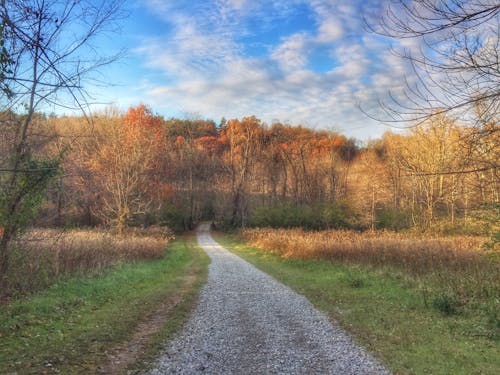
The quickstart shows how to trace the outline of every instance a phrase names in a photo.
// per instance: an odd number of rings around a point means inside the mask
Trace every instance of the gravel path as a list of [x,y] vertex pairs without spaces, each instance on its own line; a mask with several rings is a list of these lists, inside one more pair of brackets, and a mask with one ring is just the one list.
[[338,327],[331,324],[326,315],[316,310],[306,299],[217,244],[210,235],[208,225],[202,225],[198,233],[199,244],[211,258],[208,281],[201,291],[199,301],[190,319],[180,334],[168,343],[161,357],[149,374],[153,375],[162,374],[388,374],[387,370],[362,349],[354,344],[348,335]]

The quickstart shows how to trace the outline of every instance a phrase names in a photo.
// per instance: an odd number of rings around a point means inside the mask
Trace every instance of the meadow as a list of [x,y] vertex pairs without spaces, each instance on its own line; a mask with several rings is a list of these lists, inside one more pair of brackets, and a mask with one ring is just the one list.
[[64,230],[52,229],[33,229],[28,231],[11,243],[12,255],[4,288],[0,292],[0,300],[7,300],[17,296],[31,293],[45,288],[59,280],[74,276],[91,275],[99,274],[110,267],[129,262],[158,259],[162,258],[169,241],[173,239],[172,233],[168,229],[153,227],[147,230],[129,229],[125,235],[118,235],[111,230],[87,229]]
[[403,271],[410,278],[417,283],[426,302],[433,304],[445,312],[451,313],[461,306],[493,302],[500,295],[500,273],[499,250],[494,248],[486,250],[484,246],[488,239],[484,237],[468,236],[451,236],[447,237],[385,231],[372,231],[360,232],[344,230],[332,230],[312,232],[299,229],[248,229],[241,231],[241,235],[248,243],[286,259],[303,259],[321,260],[338,263],[366,265],[374,268]]
[[484,250],[482,244],[484,239],[475,237],[436,237],[386,232],[370,232],[334,231],[309,232],[296,229],[283,230],[269,229],[249,229],[240,231],[237,235],[215,234],[216,239],[227,248],[306,297],[316,306],[350,333],[355,340],[367,348],[396,374],[497,374],[500,367],[500,265],[495,250]]
[[[78,248],[79,241],[89,235],[85,230],[63,235],[72,244],[67,247],[77,251],[85,262],[81,263],[67,254],[63,258],[73,266],[64,268],[64,272],[83,271],[83,267],[89,266],[88,259],[97,254],[104,243],[110,242],[115,245],[114,250],[106,249],[98,262],[102,266],[109,264],[98,273],[94,272],[70,276],[28,296],[16,298],[0,306],[0,374],[35,374],[58,373],[64,374],[101,373],[112,374],[135,373],[143,369],[158,351],[164,341],[183,324],[196,299],[197,293],[206,278],[208,257],[197,247],[193,236],[182,236],[170,242],[167,249],[165,240],[136,236],[120,239],[105,233],[93,233],[85,248]],[[40,248],[44,255],[53,255],[54,249]],[[62,251],[61,245],[65,241],[59,240],[57,249]],[[24,274],[27,279],[34,280],[30,274]],[[133,262],[121,263],[127,258]],[[51,263],[61,266],[68,263]],[[124,252],[118,257],[117,251]],[[143,247],[134,248],[135,244]]]

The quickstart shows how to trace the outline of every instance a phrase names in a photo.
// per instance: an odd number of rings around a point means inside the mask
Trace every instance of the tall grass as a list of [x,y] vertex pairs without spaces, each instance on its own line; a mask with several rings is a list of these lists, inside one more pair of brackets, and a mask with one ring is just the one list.
[[460,269],[467,267],[473,262],[481,262],[483,258],[480,248],[486,239],[478,237],[421,237],[387,231],[361,232],[342,230],[329,230],[314,232],[310,232],[299,229],[249,229],[242,231],[243,237],[254,245],[275,253],[285,258],[314,259],[332,260],[377,265],[391,265],[403,268],[413,273],[425,273],[436,268],[448,268]]
[[400,269],[420,283],[425,297],[429,294],[430,304],[436,300],[442,300],[450,304],[443,303],[443,310],[452,310],[453,305],[460,305],[497,299],[500,294],[500,263],[498,259],[498,250],[487,252],[482,248],[486,238],[468,236],[446,237],[426,237],[385,231],[373,232],[360,232],[340,230],[331,230],[315,232],[309,232],[298,229],[244,229],[241,236],[252,245],[285,258],[325,260],[335,262],[369,265],[378,268]]
[[58,280],[67,277],[99,273],[111,266],[123,263],[135,261],[161,258],[171,237],[170,232],[157,228],[146,231],[135,230],[121,236],[109,231],[97,230],[80,230],[62,231],[50,229],[33,229],[19,238],[11,244],[12,257],[7,277],[7,287],[0,292],[0,298],[5,299],[14,295],[24,294],[43,289]]

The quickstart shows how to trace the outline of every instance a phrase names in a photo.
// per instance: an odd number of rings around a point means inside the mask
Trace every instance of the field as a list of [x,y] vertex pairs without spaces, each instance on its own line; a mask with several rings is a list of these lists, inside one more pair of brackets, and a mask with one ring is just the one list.
[[[161,246],[151,239],[144,243],[138,237],[131,241],[123,240],[123,247],[117,249],[131,248],[135,242],[144,245],[141,251],[128,253],[122,257],[112,257],[109,252],[99,261],[104,265],[104,259],[123,262],[124,257],[134,258],[135,262],[115,264],[89,276],[72,276],[56,282],[48,288],[28,296],[16,299],[0,307],[0,373],[40,374],[53,372],[67,374],[104,372],[109,374],[120,373],[143,366],[149,356],[154,354],[164,339],[182,325],[187,313],[196,299],[197,291],[206,276],[208,259],[195,244],[195,238],[182,236],[171,243],[166,251],[165,240],[161,240]],[[95,234],[85,251],[81,249],[84,259],[89,259],[98,249],[93,246],[105,239],[111,241],[107,234]],[[110,361],[110,356],[123,360],[118,365]],[[80,233],[70,235],[77,239],[84,234]],[[148,260],[137,260],[147,254]],[[122,239],[114,239],[113,242],[122,243]],[[78,264],[74,259],[69,264]]]
[[262,229],[242,230],[242,236],[248,243],[284,258],[322,260],[338,263],[363,265],[375,268],[401,271],[418,284],[426,301],[439,307],[445,312],[452,313],[454,309],[467,305],[476,305],[491,302],[500,295],[500,271],[499,252],[494,250],[487,251],[482,248],[487,238],[468,236],[442,237],[423,236],[383,231],[373,232],[333,231],[308,232],[300,229],[286,230]]
[[405,374],[496,374],[500,368],[500,309],[499,289],[500,266],[494,255],[481,249],[481,239],[469,237],[443,238],[407,238],[393,233],[321,232],[304,232],[300,230],[283,230],[257,229],[241,231],[241,236],[233,237],[220,234],[216,237],[223,245],[302,294],[352,334],[356,340],[368,348],[395,372]]
[[136,261],[158,259],[162,257],[169,240],[174,238],[169,231],[157,228],[147,230],[137,231],[130,230],[126,235],[118,236],[111,231],[97,230],[72,230],[66,231],[51,229],[33,229],[26,233],[11,244],[12,250],[12,257],[8,273],[5,278],[6,282],[5,288],[0,293],[0,300],[4,300],[43,289],[57,281],[72,276],[97,274],[111,266]]

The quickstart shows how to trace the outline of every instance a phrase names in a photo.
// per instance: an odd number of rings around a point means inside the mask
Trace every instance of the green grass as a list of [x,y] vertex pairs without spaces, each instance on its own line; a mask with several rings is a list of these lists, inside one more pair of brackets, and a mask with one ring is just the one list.
[[196,246],[194,237],[183,237],[171,243],[163,258],[155,261],[147,261],[124,265],[110,269],[99,276],[74,279],[58,283],[46,290],[30,297],[0,307],[0,373],[36,374],[55,371],[66,374],[81,373],[96,373],[98,366],[106,359],[107,351],[115,345],[128,339],[139,322],[154,312],[161,302],[178,292],[188,272],[195,273],[196,280],[191,290],[186,293],[183,301],[174,309],[172,318],[152,342],[146,355],[151,354],[158,342],[163,339],[180,326],[195,297],[197,288],[201,285],[207,273],[208,257]]
[[[489,311],[490,307],[470,309],[460,309],[458,313],[447,314],[447,300],[427,301],[417,281],[399,271],[386,269],[376,269],[365,266],[336,264],[323,261],[285,259],[245,245],[234,236],[215,234],[216,238],[222,245],[305,296],[315,305],[339,323],[395,373],[408,374],[500,374],[500,344],[498,340],[498,312]],[[441,301],[446,308],[436,307]]]

